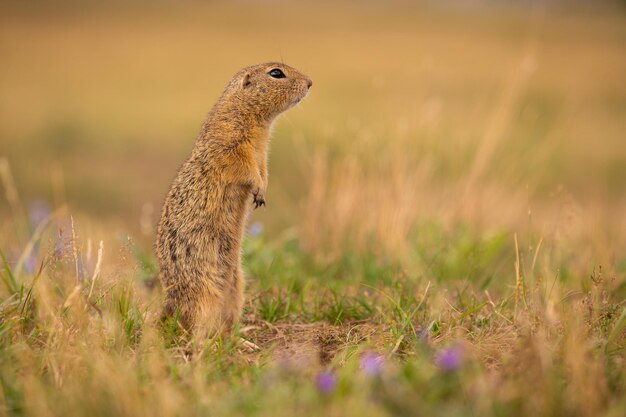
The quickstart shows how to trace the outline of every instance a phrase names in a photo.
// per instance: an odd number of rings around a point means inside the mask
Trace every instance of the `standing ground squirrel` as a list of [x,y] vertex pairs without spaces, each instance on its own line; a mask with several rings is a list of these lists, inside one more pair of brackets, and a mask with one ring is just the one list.
[[249,197],[256,208],[265,204],[265,193],[268,185],[267,168],[268,143],[272,123],[277,116],[296,104],[307,95],[313,81],[290,66],[279,63],[267,63],[244,68],[236,74],[210,112],[202,127],[190,156],[180,169],[165,200],[157,230],[156,252],[160,267],[160,279],[166,292],[164,316],[177,315],[183,327],[189,330],[201,326],[209,331],[230,329],[240,316],[244,298],[244,281],[241,269],[241,247],[247,216],[251,207]]

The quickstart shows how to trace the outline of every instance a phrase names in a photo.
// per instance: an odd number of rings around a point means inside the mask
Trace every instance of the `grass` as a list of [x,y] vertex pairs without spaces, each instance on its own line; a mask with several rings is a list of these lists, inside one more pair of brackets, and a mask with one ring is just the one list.
[[[37,270],[16,274],[10,262],[4,260],[0,334],[2,409],[7,415],[213,415],[259,415],[304,413],[313,414],[412,415],[415,411],[432,415],[618,415],[623,403],[626,376],[623,370],[626,317],[623,294],[624,282],[596,267],[590,276],[575,276],[576,283],[529,273],[531,261],[515,255],[515,245],[504,245],[500,237],[485,239],[462,232],[461,236],[447,235],[434,226],[431,237],[446,243],[446,257],[426,261],[432,268],[423,270],[438,280],[375,261],[369,253],[348,254],[327,266],[312,260],[298,245],[297,237],[269,242],[263,233],[247,238],[245,263],[250,281],[248,302],[238,332],[225,339],[183,339],[172,322],[162,334],[158,324],[160,289],[144,277],[154,272],[153,266],[124,241],[119,250],[104,249],[107,264],[129,263],[122,275],[105,271],[102,278],[77,280],[75,250],[86,269],[90,268],[80,239],[54,253],[54,232],[43,233],[37,257],[44,259]],[[494,256],[509,261],[509,271],[491,272]],[[365,360],[374,354],[381,366],[367,367]],[[258,351],[242,345],[240,337],[258,346]]]
[[[107,416],[250,415],[621,416],[626,408],[626,217],[626,148],[623,143],[626,104],[623,7],[609,2],[591,7],[466,9],[399,2],[354,7],[338,3],[276,4],[282,11],[255,4],[233,4],[121,5],[105,10],[98,6],[1,4],[0,53],[11,63],[0,70],[0,416],[84,415]],[[151,244],[162,197],[211,102],[237,67],[282,56],[315,79],[310,97],[278,121],[273,137],[268,207],[254,213],[243,250],[248,300],[235,334],[220,338],[185,337],[175,319],[159,324],[162,294]]]

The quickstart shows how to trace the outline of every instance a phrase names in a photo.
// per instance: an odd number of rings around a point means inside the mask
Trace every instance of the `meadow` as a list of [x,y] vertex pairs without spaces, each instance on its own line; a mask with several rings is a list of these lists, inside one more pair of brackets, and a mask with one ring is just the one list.
[[[619,2],[470,5],[460,2],[246,2],[177,2],[100,4],[4,2],[0,5],[0,382],[0,416],[294,416],[624,416],[626,402],[626,9]],[[278,59],[305,72],[315,81],[308,98],[277,120],[273,133],[267,206],[252,213],[244,250],[244,268],[248,281],[246,310],[234,335],[224,338],[184,338],[172,327],[158,325],[161,296],[152,244],[161,204],[176,170],[190,150],[204,116],[232,76],[241,66]]]

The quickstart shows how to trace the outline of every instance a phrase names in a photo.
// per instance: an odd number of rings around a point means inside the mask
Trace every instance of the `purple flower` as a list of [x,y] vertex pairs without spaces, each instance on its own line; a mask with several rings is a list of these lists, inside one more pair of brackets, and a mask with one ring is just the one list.
[[428,327],[424,328],[423,326],[419,324],[414,327],[416,328],[414,328],[418,338],[422,342],[428,343],[430,339],[430,331],[432,327],[432,322]]
[[263,231],[263,224],[258,222],[254,222],[256,223],[251,224],[249,228],[249,233],[250,235],[255,237],[261,235]]
[[331,371],[325,371],[317,375],[316,380],[316,384],[317,388],[321,393],[325,394],[329,394],[333,392],[337,384],[337,380],[335,376]]
[[37,266],[37,260],[34,254],[31,253],[25,261],[24,264],[24,270],[29,274],[33,274],[36,272]]
[[30,205],[29,210],[29,216],[31,223],[33,227],[37,227],[41,223],[51,214],[51,207],[46,201],[41,199],[38,199],[33,201]]
[[58,230],[57,238],[54,245],[54,254],[55,258],[60,259],[68,253],[71,243],[71,239],[67,233],[60,227]]
[[371,352],[367,352],[361,357],[360,364],[360,369],[366,374],[371,376],[379,375],[383,371],[384,365],[384,356],[382,355]]
[[461,366],[463,362],[463,348],[459,345],[454,345],[438,352],[435,362],[439,368],[445,371],[449,372],[457,370]]

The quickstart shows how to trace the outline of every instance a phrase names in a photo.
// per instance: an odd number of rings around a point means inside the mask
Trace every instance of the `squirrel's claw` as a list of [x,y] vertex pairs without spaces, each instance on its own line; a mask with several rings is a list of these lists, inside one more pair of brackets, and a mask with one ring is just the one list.
[[255,209],[261,206],[265,206],[266,203],[264,198],[262,195],[258,194],[254,194],[253,201],[254,206],[255,204]]

